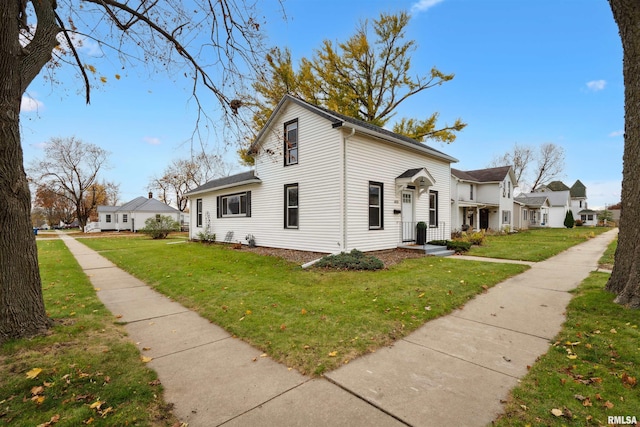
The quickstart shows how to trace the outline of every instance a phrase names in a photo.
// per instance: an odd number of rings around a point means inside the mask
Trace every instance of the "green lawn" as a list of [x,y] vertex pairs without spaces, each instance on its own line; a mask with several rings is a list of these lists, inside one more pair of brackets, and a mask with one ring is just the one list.
[[81,241],[163,293],[265,352],[274,359],[307,374],[319,375],[361,355],[399,339],[429,320],[449,312],[490,287],[509,277],[525,270],[527,266],[488,263],[433,257],[407,260],[387,270],[372,272],[358,272],[307,270],[281,259],[263,256],[221,245],[205,245],[198,243],[169,244],[180,240],[151,240],[147,238],[127,239],[85,239]]
[[155,385],[156,373],[145,366],[135,345],[127,340],[123,328],[114,324],[114,318],[97,298],[93,288],[75,260],[61,240],[38,241],[44,299],[49,317],[55,321],[55,325],[47,336],[8,342],[0,347],[0,423],[15,426],[56,425],[67,426],[80,426],[86,424],[98,426],[170,426],[176,421],[161,399],[163,386]]
[[571,229],[550,229],[552,228],[526,230],[511,234],[505,234],[487,235],[485,243],[481,246],[473,246],[467,255],[486,257],[538,262],[549,258],[577,244],[581,243],[598,234],[611,230],[606,227],[575,227]]
[[[640,374],[640,318],[637,310],[630,310],[613,303],[614,295],[604,290],[609,275],[604,273],[592,273],[574,292],[574,296],[567,310],[567,319],[553,346],[533,366],[517,388],[512,391],[504,413],[494,425],[501,427],[520,426],[600,426],[608,424],[608,416],[634,416],[640,421],[640,388],[637,384]],[[606,264],[616,246],[614,240],[599,263]]]

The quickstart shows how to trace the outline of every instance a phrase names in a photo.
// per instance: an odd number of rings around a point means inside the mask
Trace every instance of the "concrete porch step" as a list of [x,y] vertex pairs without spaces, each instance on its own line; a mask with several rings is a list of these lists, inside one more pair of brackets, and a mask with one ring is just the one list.
[[424,247],[425,252],[427,255],[438,256],[449,256],[454,255],[455,251],[446,249],[446,246],[443,246],[427,244]]

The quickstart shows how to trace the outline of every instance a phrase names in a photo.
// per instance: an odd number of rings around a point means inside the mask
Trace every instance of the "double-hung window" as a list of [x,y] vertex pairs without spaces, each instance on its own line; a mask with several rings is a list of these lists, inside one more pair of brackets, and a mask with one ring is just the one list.
[[383,183],[375,182],[369,182],[369,230],[379,229],[383,229],[383,192]]
[[105,217],[106,223],[111,223],[111,214],[106,214]]
[[201,198],[197,199],[196,200],[196,226],[198,227],[202,227],[203,223],[203,202]]
[[288,229],[297,229],[299,226],[299,211],[298,184],[289,184],[284,186],[285,211],[284,214],[285,219],[284,223],[284,227]]
[[284,124],[284,162],[285,166],[289,165],[293,165],[298,163],[298,123],[297,119],[292,121],[291,121]]
[[472,184],[470,184],[470,199],[471,201],[474,200],[474,185]]
[[123,217],[123,223],[127,223],[128,221],[128,214],[123,214],[122,219]]
[[251,217],[251,191],[247,191],[245,192],[232,194],[217,197],[217,218],[228,217]]
[[503,224],[510,224],[511,222],[511,211],[507,210],[503,210],[502,213],[503,220]]
[[435,228],[438,227],[438,191],[429,191],[429,227]]

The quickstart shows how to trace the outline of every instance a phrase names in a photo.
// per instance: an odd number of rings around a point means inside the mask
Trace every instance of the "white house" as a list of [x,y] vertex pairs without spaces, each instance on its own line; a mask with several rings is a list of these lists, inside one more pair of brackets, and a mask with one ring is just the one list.
[[518,186],[512,166],[503,166],[494,168],[466,171],[457,170],[452,168],[451,178],[452,214],[452,226],[454,230],[480,229],[509,230],[514,229],[513,218],[513,205],[514,189]]
[[128,202],[121,206],[109,206],[101,205],[97,207],[97,211],[99,219],[97,223],[92,223],[88,225],[86,231],[137,231],[145,227],[145,221],[149,218],[155,218],[161,216],[170,216],[176,221],[182,224],[185,219],[183,213],[176,209],[152,197],[152,193],[149,193],[149,198],[138,197]]
[[366,251],[394,248],[403,242],[415,241],[417,221],[428,223],[428,240],[450,238],[451,227],[450,212],[450,164],[458,160],[424,144],[381,128],[308,103],[296,97],[285,95],[250,148],[255,160],[253,170],[207,183],[188,193],[191,205],[190,237],[197,240],[205,233],[217,235],[215,240],[246,243],[251,236],[257,245],[271,247],[332,253],[354,249]]
[[544,227],[548,227],[550,203],[546,195],[542,193],[528,193],[521,194],[514,198],[514,227],[517,229],[523,229]]
[[549,200],[551,204],[550,217],[549,223],[551,227],[564,227],[564,221],[567,211],[571,209],[574,220],[580,219],[584,225],[595,226],[597,223],[597,213],[589,209],[588,205],[586,187],[580,180],[577,180],[570,188],[561,181],[553,181],[536,189],[535,193],[544,193],[549,196]]

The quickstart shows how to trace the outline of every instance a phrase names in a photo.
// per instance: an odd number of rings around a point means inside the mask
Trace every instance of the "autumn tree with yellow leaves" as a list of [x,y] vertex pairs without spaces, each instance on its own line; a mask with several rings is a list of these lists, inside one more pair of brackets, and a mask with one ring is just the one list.
[[[290,49],[273,48],[267,57],[267,70],[253,86],[257,94],[250,102],[255,108],[253,124],[255,133],[262,129],[276,105],[285,94],[291,94],[312,103],[380,127],[388,125],[402,103],[409,98],[427,89],[442,85],[454,78],[454,74],[447,74],[434,67],[426,74],[414,76],[411,67],[411,57],[417,49],[415,41],[406,39],[406,31],[411,16],[404,11],[396,14],[382,13],[377,20],[361,22],[354,33],[347,41],[336,43],[326,39],[311,58],[301,58],[298,68],[293,66]],[[422,142],[429,140],[449,143],[455,140],[457,133],[467,125],[459,118],[452,124],[438,125],[439,114],[435,112],[425,118],[402,118],[393,124],[392,131]],[[244,162],[251,163],[251,159],[241,149],[240,154]]]

